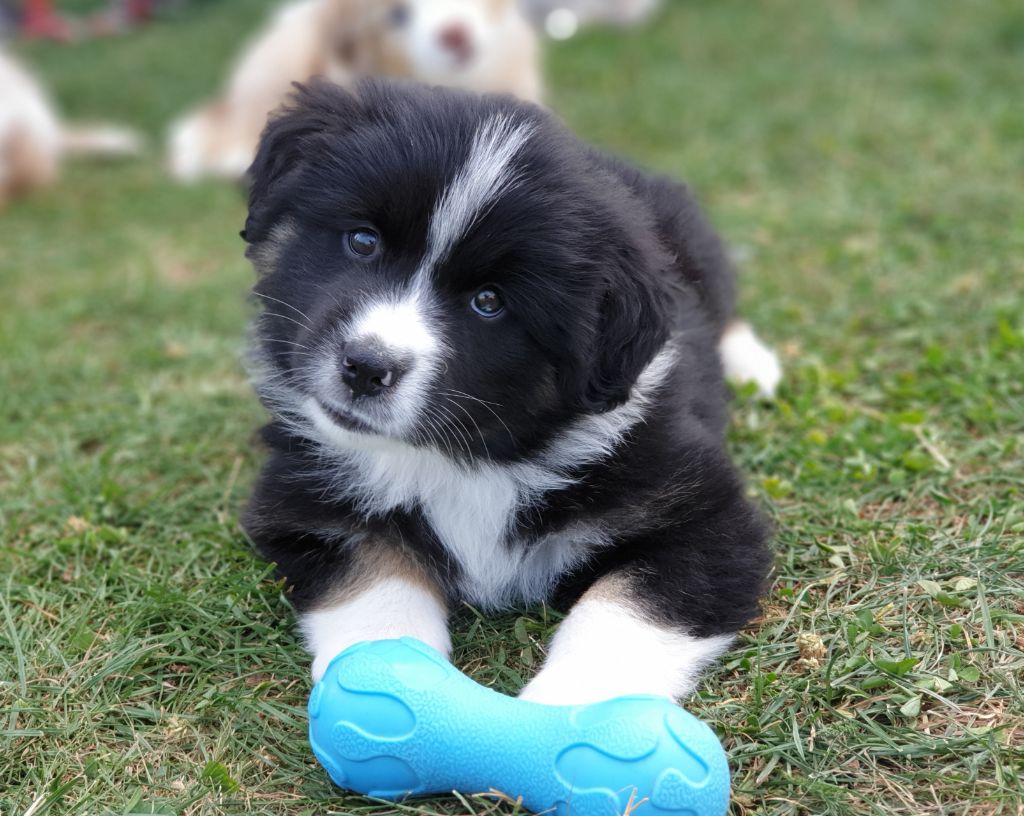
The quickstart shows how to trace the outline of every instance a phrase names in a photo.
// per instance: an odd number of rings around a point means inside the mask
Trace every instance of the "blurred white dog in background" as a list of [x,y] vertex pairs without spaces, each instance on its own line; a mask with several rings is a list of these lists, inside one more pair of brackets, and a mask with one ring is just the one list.
[[283,102],[295,83],[320,75],[347,86],[362,76],[391,76],[482,91],[509,92],[529,101],[540,101],[542,90],[537,37],[515,0],[297,0],[282,7],[241,53],[222,95],[174,123],[169,132],[169,165],[172,175],[185,182],[207,176],[240,179],[254,157],[258,139],[269,113]]
[[126,129],[108,126],[69,126],[62,123],[44,88],[28,70],[0,48],[0,207],[13,196],[51,185],[57,178],[62,158],[70,153],[108,155],[134,154],[140,150],[141,141],[138,135]]

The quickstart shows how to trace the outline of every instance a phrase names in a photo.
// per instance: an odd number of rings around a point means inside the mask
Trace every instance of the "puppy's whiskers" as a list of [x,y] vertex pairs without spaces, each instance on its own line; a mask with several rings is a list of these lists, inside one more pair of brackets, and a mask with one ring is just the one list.
[[473,456],[472,449],[471,435],[466,427],[456,415],[444,406],[438,405],[437,410],[441,411],[443,415],[448,418],[448,426],[460,443],[460,447],[464,450],[469,461],[472,463],[475,457]]
[[433,408],[428,408],[428,412],[423,416],[438,433],[440,437],[434,437],[438,441],[442,441],[448,451],[449,455],[452,460],[458,460],[460,457],[456,454],[455,447],[456,443],[443,417],[438,414]]
[[442,430],[435,421],[435,418],[430,415],[426,415],[422,419],[431,427],[422,429],[423,432],[427,438],[428,444],[439,449],[442,444],[447,448],[450,458],[455,459],[455,455],[454,450],[450,442],[446,437],[442,440],[440,435]]
[[498,413],[491,407],[493,405],[500,408],[503,407],[500,403],[489,402],[457,390],[448,388],[441,391],[444,395],[458,399],[470,399],[480,404],[489,411],[501,424],[505,429],[514,447],[517,441],[508,426]]
[[494,462],[491,456],[482,431],[476,421],[467,409],[460,404],[455,402],[450,398],[446,397],[446,402],[462,411],[469,419],[473,424],[480,439],[486,456],[489,461]]
[[293,346],[307,350],[311,354],[315,352],[315,349],[306,344],[292,341],[274,338],[263,338],[260,342],[277,343],[284,344]]
[[446,393],[456,395],[472,399],[483,404],[499,407],[505,407],[502,403],[480,399],[459,390],[450,388],[441,389]]
[[472,463],[474,459],[469,438],[465,429],[458,424],[458,418],[444,406],[436,405],[433,409],[433,415],[440,423],[443,428],[450,432],[449,436],[465,454],[468,461]]
[[313,286],[320,290],[330,298],[339,309],[344,310],[343,306],[334,293],[319,283],[312,282]]
[[304,329],[311,329],[311,327],[292,318],[286,315],[274,312],[265,311],[262,316],[279,318],[290,322]]
[[312,330],[313,327],[311,319],[299,308],[287,302],[259,292],[254,291],[253,293],[257,296],[284,306],[296,312],[306,321],[305,326]]

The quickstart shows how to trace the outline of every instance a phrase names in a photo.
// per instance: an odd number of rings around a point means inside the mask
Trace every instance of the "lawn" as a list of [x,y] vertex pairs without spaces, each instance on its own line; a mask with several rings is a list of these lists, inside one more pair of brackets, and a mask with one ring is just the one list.
[[[722,736],[734,770],[734,814],[1024,814],[1024,55],[1024,6],[999,0],[833,0],[672,0],[655,25],[631,33],[589,32],[548,51],[552,105],[582,136],[693,183],[742,263],[744,312],[784,354],[788,373],[778,401],[767,406],[739,394],[730,445],[777,524],[777,579],[760,618],[688,706]],[[154,144],[147,157],[121,164],[73,163],[58,189],[18,203],[0,216],[0,807],[3,816],[57,814],[481,814],[514,810],[471,797],[411,802],[401,807],[341,795],[313,763],[303,730],[309,671],[279,585],[250,553],[236,521],[261,455],[252,435],[262,416],[239,365],[251,272],[242,257],[243,196],[230,186],[173,187],[163,175],[157,144],[163,124],[209,90],[267,2],[195,3],[185,15],[120,40],[20,50],[38,66],[70,117],[123,120],[145,128]],[[513,693],[536,668],[558,615],[540,608],[486,619],[467,607],[455,619],[456,661],[480,682]]]

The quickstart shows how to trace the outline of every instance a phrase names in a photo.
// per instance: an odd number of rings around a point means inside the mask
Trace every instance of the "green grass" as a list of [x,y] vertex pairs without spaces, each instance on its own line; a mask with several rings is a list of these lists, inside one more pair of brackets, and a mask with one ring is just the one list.
[[[738,398],[730,442],[755,491],[777,520],[778,578],[761,618],[689,706],[722,736],[734,767],[734,814],[1018,814],[1024,805],[1024,335],[1024,9],[1007,1],[904,0],[887,3],[805,0],[670,0],[668,11],[647,31],[588,33],[549,52],[553,107],[585,137],[692,182],[744,263],[744,311],[787,358],[786,385],[774,406]],[[0,814],[375,814],[397,808],[338,794],[312,762],[303,728],[308,669],[282,594],[237,530],[237,514],[260,457],[251,434],[262,417],[238,364],[250,276],[237,235],[245,213],[238,190],[214,185],[183,189],[167,184],[156,148],[145,159],[117,165],[71,164],[59,188],[17,204],[0,217]],[[155,139],[167,119],[209,91],[265,1],[211,2],[124,40],[27,50],[71,116],[137,122]],[[495,620],[462,609],[455,622],[456,660],[479,680],[511,693],[535,670],[557,616],[535,608]],[[472,797],[409,803],[409,813],[486,813],[493,806]]]

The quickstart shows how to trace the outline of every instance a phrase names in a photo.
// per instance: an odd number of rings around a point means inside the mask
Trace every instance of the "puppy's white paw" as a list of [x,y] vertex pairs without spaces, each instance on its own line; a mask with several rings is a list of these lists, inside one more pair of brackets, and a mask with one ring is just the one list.
[[634,686],[611,673],[602,675],[595,675],[590,673],[570,674],[559,670],[549,671],[542,670],[522,689],[518,696],[522,700],[550,705],[580,705],[589,704],[637,693],[653,694],[671,698],[671,693],[662,689],[654,689],[637,692]]
[[[702,638],[692,636],[677,628],[662,626],[643,617],[631,604],[620,599],[584,596],[574,607],[555,633],[543,668],[522,690],[519,697],[528,701],[557,705],[588,704],[623,696],[641,694],[677,699],[687,696],[696,686],[704,669],[716,660],[730,645],[734,635],[718,635]],[[606,583],[596,585],[599,592],[612,592]]]
[[345,650],[346,647],[321,652],[315,655],[311,668],[311,675],[313,683],[318,683],[321,679],[333,658]]
[[557,678],[545,677],[543,670],[521,689],[518,698],[526,701],[551,705],[570,705],[588,701],[580,695],[578,686],[574,688],[571,684],[560,682]]
[[319,681],[332,659],[350,646],[362,641],[401,638],[407,636],[421,640],[446,656],[451,653],[451,642],[447,626],[447,608],[433,590],[416,581],[395,575],[379,579],[361,592],[331,606],[304,613],[300,616],[299,623],[308,649],[314,656],[312,672],[314,682]]
[[777,354],[760,340],[747,322],[738,321],[731,324],[726,330],[720,342],[719,351],[727,378],[739,384],[751,382],[756,383],[758,396],[765,399],[773,399],[782,377],[782,367]]

